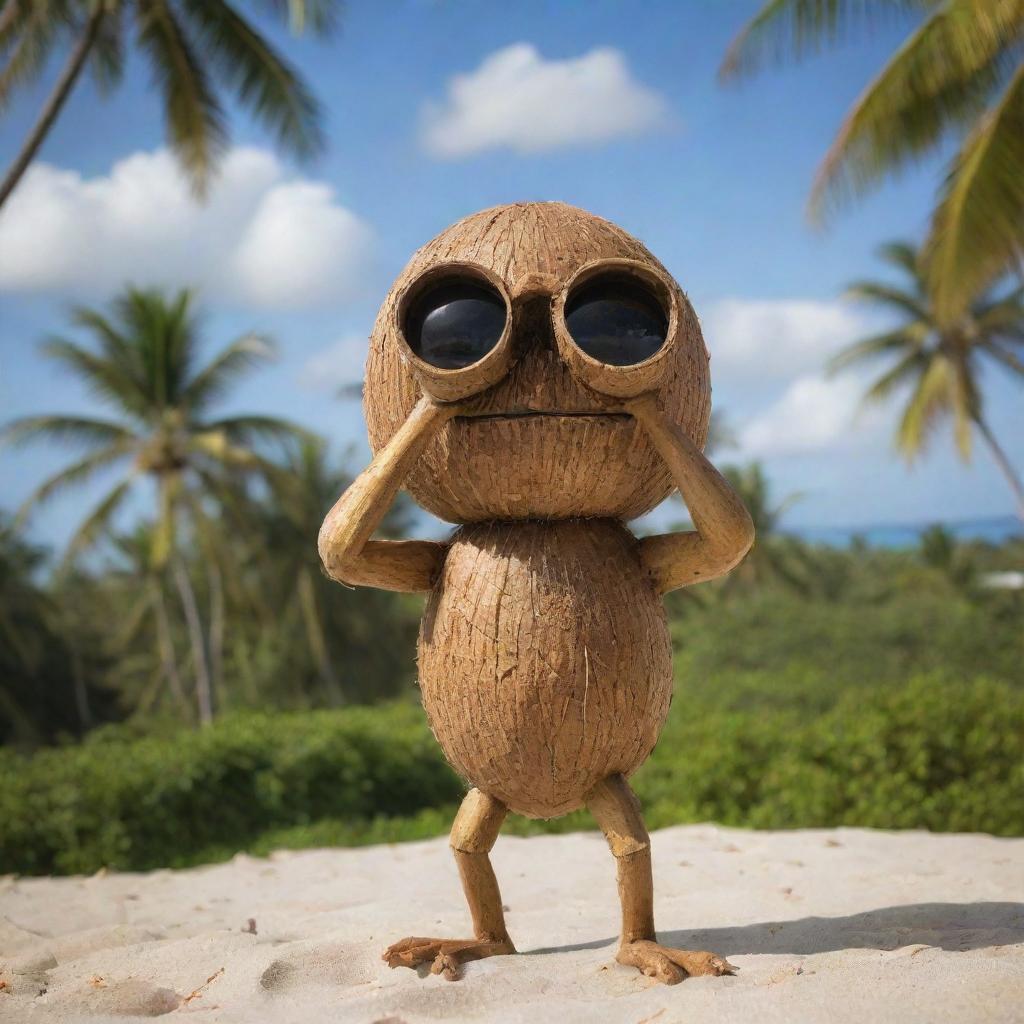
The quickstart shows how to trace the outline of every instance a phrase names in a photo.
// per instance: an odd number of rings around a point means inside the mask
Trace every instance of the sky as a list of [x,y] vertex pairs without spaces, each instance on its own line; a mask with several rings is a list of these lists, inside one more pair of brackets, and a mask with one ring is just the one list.
[[[680,282],[700,316],[711,357],[714,402],[734,436],[735,446],[714,453],[718,464],[762,460],[778,499],[800,492],[784,520],[789,527],[857,527],[883,523],[951,521],[1006,515],[1014,509],[1006,483],[980,447],[968,467],[957,460],[948,434],[937,435],[929,455],[909,470],[891,448],[895,408],[859,409],[864,374],[829,378],[822,365],[843,344],[888,325],[876,312],[842,300],[843,287],[856,278],[887,276],[875,253],[887,239],[921,240],[949,149],[838,214],[824,230],[809,225],[805,204],[814,172],[848,107],[912,25],[897,19],[797,67],[770,68],[747,82],[722,86],[715,73],[730,40],[758,5],[746,2],[456,2],[452,0],[350,0],[338,36],[322,42],[266,26],[312,86],[325,108],[326,152],[301,167],[275,152],[271,138],[239,110],[232,110],[232,146],[205,206],[196,205],[164,144],[161,113],[144,62],[133,59],[119,91],[101,97],[88,77],[81,81],[39,156],[0,216],[0,420],[44,412],[99,413],[95,398],[38,353],[40,339],[69,330],[68,312],[75,303],[103,307],[124,283],[198,289],[208,352],[253,329],[275,337],[280,358],[242,383],[226,400],[225,413],[248,411],[290,417],[327,436],[355,471],[370,457],[359,403],[337,399],[338,388],[360,380],[368,337],[379,303],[413,251],[452,222],[483,207],[519,200],[565,200],[616,222],[642,240]],[[0,452],[0,507],[12,509],[75,452],[38,446]],[[1017,466],[1024,466],[1024,418],[1019,385],[992,371],[982,379],[991,425]],[[102,489],[102,480],[41,507],[29,522],[32,536],[59,546]],[[42,103],[56,65],[2,113],[0,163],[8,164]],[[148,497],[142,492],[129,514],[144,514]]]

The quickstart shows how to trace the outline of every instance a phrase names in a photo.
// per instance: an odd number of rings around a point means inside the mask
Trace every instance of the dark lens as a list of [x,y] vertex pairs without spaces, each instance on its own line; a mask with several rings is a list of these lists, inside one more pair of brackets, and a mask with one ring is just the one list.
[[602,277],[592,282],[585,283],[569,297],[565,312],[565,322],[574,341],[586,354],[605,364],[624,366],[639,363],[653,356],[665,342],[669,323],[662,305],[647,287],[632,279],[616,277]]
[[413,352],[431,365],[445,369],[463,368],[478,361],[494,348],[503,333],[506,320],[506,308],[503,299],[494,289],[474,281],[453,281],[441,283],[425,292],[414,301],[406,318],[406,337]]

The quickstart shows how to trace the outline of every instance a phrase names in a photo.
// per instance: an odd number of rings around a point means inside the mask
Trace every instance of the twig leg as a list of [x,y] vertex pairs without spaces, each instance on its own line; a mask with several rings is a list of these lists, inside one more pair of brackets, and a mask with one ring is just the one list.
[[421,964],[430,963],[432,972],[456,981],[462,964],[477,959],[516,952],[506,930],[499,887],[488,856],[507,812],[505,805],[474,788],[467,794],[453,825],[450,841],[472,917],[474,935],[473,939],[449,939],[409,937],[391,945],[382,956],[391,968],[402,966],[414,968]]
[[641,813],[639,803],[622,775],[613,775],[599,783],[587,797],[587,805],[605,834],[617,864],[617,880],[622,913],[622,931],[617,960],[667,984],[675,984],[690,975],[722,975],[736,970],[725,959],[712,953],[676,949],[659,944],[655,933],[653,909],[653,883],[649,837]]

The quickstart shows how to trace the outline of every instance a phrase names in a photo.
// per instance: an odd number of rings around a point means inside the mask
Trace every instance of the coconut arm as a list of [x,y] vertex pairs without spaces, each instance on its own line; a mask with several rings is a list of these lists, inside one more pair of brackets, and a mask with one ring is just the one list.
[[651,536],[640,540],[640,557],[661,593],[721,576],[729,571],[742,560],[754,541],[754,528],[749,513],[734,490],[679,426],[663,414],[653,394],[645,394],[627,404],[628,410],[646,431],[670,470],[672,478],[687,505],[696,530]]
[[415,407],[404,424],[342,495],[326,517],[319,533],[318,548],[324,568],[333,579],[352,586],[361,585],[402,592],[430,591],[443,563],[447,545],[423,540],[375,540],[371,538],[415,463],[443,425],[456,411],[454,406],[443,406],[425,397]]

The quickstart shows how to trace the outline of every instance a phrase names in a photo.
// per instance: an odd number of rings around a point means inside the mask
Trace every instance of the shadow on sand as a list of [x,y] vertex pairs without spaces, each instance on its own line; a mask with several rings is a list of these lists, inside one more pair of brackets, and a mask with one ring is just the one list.
[[[886,907],[842,917],[807,917],[784,921],[761,922],[743,926],[687,931],[659,931],[659,940],[666,945],[684,949],[711,950],[723,956],[750,954],[811,954],[857,948],[886,950],[915,945],[925,945],[952,951],[962,951],[1024,942],[1024,903],[995,902],[929,903]],[[531,950],[526,953],[535,955],[599,948],[612,944],[615,937],[585,943]]]

